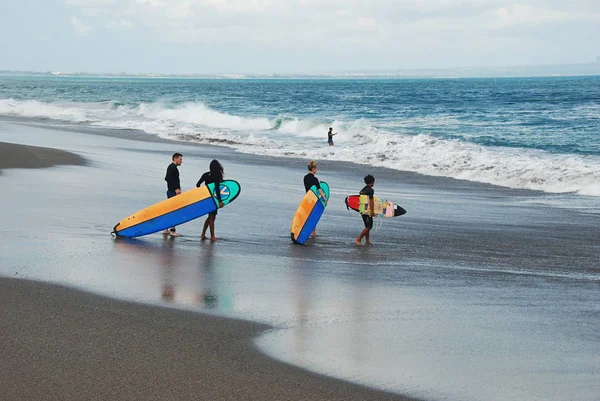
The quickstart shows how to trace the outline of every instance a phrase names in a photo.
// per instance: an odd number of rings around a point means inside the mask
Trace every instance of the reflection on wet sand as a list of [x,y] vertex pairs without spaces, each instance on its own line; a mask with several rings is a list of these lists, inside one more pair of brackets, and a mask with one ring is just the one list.
[[154,239],[139,239],[117,238],[114,242],[115,248],[120,255],[120,260],[126,261],[125,267],[134,265],[141,266],[150,273],[155,272],[160,289],[160,299],[164,302],[188,306],[198,306],[204,309],[217,309],[220,305],[218,292],[216,288],[218,283],[218,260],[214,256],[214,248],[212,243],[200,246],[196,243],[182,241],[166,235],[158,241]]
[[219,298],[214,288],[216,287],[215,278],[215,273],[217,269],[214,258],[214,243],[207,243],[202,249],[198,270],[202,276],[201,283],[201,289],[198,301],[201,302],[206,309],[217,309],[219,306]]
[[[360,269],[347,273],[352,277],[351,284],[347,291],[340,291],[336,288],[330,286],[321,273],[323,269],[323,264],[310,258],[310,254],[304,248],[294,248],[290,256],[293,262],[289,270],[290,300],[295,307],[295,318],[290,328],[291,336],[289,347],[294,359],[298,361],[309,360],[314,349],[311,345],[315,343],[328,344],[334,346],[344,342],[348,342],[347,350],[352,350],[349,356],[358,364],[364,363],[369,347],[369,338],[367,334],[369,321],[367,314],[369,306],[373,301],[369,292],[369,285],[364,281],[362,269],[368,269],[369,265],[361,264],[354,265],[351,269]],[[332,325],[330,313],[323,313],[323,309],[334,309],[333,315],[338,316],[342,309],[347,311],[342,325],[339,321]],[[329,297],[334,292],[338,294],[337,299],[332,303]],[[340,328],[341,332],[335,329]]]
[[175,299],[175,295],[174,276],[176,268],[173,250],[174,244],[173,238],[169,235],[163,235],[162,248],[161,254],[162,258],[161,264],[162,266],[161,273],[162,271],[162,299],[167,302],[173,302]]

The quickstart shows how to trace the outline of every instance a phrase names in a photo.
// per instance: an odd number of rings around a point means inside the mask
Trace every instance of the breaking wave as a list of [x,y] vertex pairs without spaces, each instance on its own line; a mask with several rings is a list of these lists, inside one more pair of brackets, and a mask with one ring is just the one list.
[[[457,139],[439,138],[432,135],[395,132],[388,124],[377,127],[366,118],[353,121],[329,121],[285,115],[269,118],[261,116],[238,116],[217,111],[197,102],[190,102],[174,105],[159,102],[128,105],[111,102],[85,103],[45,103],[34,100],[22,101],[11,99],[0,99],[0,114],[33,118],[42,118],[110,128],[139,130],[162,138],[221,144],[245,152],[273,156],[305,157],[353,162],[415,172],[427,175],[442,176],[488,183],[507,187],[540,190],[553,193],[574,193],[600,197],[600,157],[593,155],[555,154],[541,150],[480,145]],[[330,125],[337,132],[335,148],[326,145],[326,131]]]

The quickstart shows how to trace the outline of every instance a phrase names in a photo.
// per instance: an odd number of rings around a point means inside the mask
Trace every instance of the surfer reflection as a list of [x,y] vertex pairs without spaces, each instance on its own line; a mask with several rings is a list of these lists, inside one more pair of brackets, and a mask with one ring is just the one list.
[[162,280],[161,291],[161,298],[167,302],[173,302],[175,298],[174,273],[175,269],[174,260],[174,252],[173,248],[174,242],[172,236],[166,236],[162,242],[161,263]]
[[201,255],[199,270],[201,277],[200,291],[197,298],[197,302],[203,307],[209,309],[216,309],[219,305],[219,299],[214,289],[215,274],[214,247],[211,243],[206,247],[202,247],[203,251]]
[[291,278],[289,281],[293,286],[290,291],[296,301],[296,317],[295,322],[296,326],[293,331],[294,334],[293,339],[293,348],[297,358],[303,357],[306,352],[306,346],[308,342],[308,326],[310,303],[311,298],[309,282],[309,275],[313,268],[313,262],[305,259],[304,255],[298,253],[293,259],[293,267],[290,271]]
[[[114,242],[117,251],[121,254],[118,260],[121,261],[123,270],[127,275],[127,269],[131,269],[131,273],[127,276],[134,280],[142,280],[146,283],[142,287],[154,289],[160,285],[160,296],[163,301],[170,302],[174,302],[176,297],[175,279],[176,271],[180,262],[175,254],[173,237],[169,236],[165,236],[160,243],[136,239],[126,238],[117,238]],[[143,265],[144,277],[139,277],[140,269]],[[155,276],[147,273],[153,271],[157,272]]]

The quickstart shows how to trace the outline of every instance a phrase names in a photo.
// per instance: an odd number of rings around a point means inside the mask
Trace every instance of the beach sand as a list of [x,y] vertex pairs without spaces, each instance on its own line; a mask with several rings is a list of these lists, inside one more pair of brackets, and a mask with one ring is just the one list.
[[0,365],[0,399],[7,400],[327,400],[408,400],[403,397],[369,389],[304,371],[267,358],[251,346],[250,337],[270,328],[264,325],[169,309],[126,303],[84,293],[67,288],[28,281],[2,278],[0,282],[0,300],[2,361]]
[[[349,382],[431,400],[596,400],[600,389],[597,349],[600,334],[598,278],[599,214],[574,207],[582,199],[596,205],[595,199],[539,193],[345,163],[321,162],[318,177],[330,184],[333,193],[318,230],[320,237],[304,247],[292,245],[288,237],[291,218],[304,192],[302,182],[307,160],[273,158],[239,153],[230,149],[161,140],[141,141],[145,134],[126,131],[106,131],[93,135],[37,121],[18,124],[0,122],[0,138],[5,142],[62,149],[87,160],[85,165],[62,164],[46,154],[53,167],[42,169],[4,169],[1,176],[0,271],[2,348],[0,399],[134,399],[331,400],[404,399]],[[180,169],[184,190],[192,187],[214,157],[224,163],[226,176],[242,184],[241,196],[217,215],[217,243],[199,240],[203,218],[178,227],[183,237],[172,239],[156,234],[133,240],[113,240],[109,234],[116,221],[165,197],[164,173],[174,151],[184,152],[184,162]],[[372,234],[373,247],[357,247],[352,242],[363,226],[359,215],[344,207],[343,198],[360,190],[365,173],[376,175],[375,195],[397,202],[409,212],[404,217],[386,220],[381,229]]]
[[59,165],[85,165],[85,159],[78,155],[58,149],[0,142],[0,170],[11,168],[44,168]]
[[[0,400],[313,400],[392,400],[407,401],[411,399],[309,372],[272,359],[259,352],[251,343],[251,338],[271,328],[267,325],[172,309],[122,302],[60,286],[25,280],[0,277],[0,341],[2,352],[0,367]],[[0,142],[0,168],[39,168],[63,165],[85,165],[85,159],[75,154],[57,149]]]

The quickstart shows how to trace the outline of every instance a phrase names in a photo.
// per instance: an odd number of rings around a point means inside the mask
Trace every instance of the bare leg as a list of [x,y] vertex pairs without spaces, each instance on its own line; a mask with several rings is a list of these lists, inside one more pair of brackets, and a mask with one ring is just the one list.
[[211,241],[216,241],[217,239],[214,233],[215,231],[214,224],[216,216],[214,215],[210,215],[209,218],[209,224],[211,236]]
[[206,232],[209,226],[209,221],[211,217],[210,214],[206,219],[204,223],[203,229],[202,232],[200,239],[203,240],[207,239],[206,238]]
[[371,245],[370,238],[370,229],[367,229],[367,233],[365,235],[365,245],[369,246]]
[[360,245],[363,237],[367,236],[368,239],[368,234],[370,229],[368,228],[366,228],[362,230],[359,236],[355,239],[356,244]]

